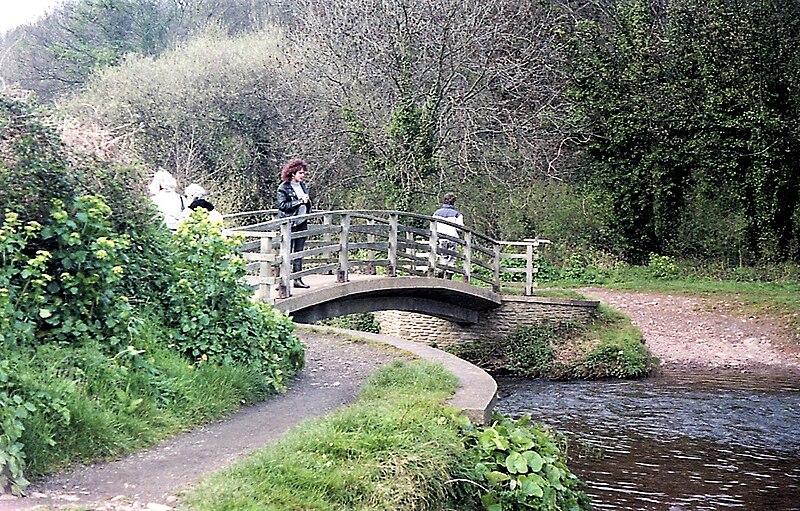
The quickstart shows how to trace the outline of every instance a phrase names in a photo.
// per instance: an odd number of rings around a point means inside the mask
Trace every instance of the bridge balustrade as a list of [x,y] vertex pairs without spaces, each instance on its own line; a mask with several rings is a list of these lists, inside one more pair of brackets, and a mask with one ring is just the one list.
[[[511,280],[525,279],[525,294],[530,295],[534,291],[539,246],[550,241],[539,239],[528,239],[521,241],[497,241],[472,229],[429,216],[400,211],[358,210],[321,211],[297,217],[279,219],[274,209],[225,216],[228,233],[237,233],[246,238],[241,250],[248,264],[248,282],[255,287],[257,298],[273,303],[278,299],[292,296],[291,283],[296,279],[316,274],[335,275],[336,282],[347,282],[351,273],[388,276],[456,277],[470,284],[488,287],[499,293],[504,275],[511,276]],[[459,237],[437,233],[437,221],[456,227]],[[291,240],[306,237],[305,250],[297,252],[291,252]],[[307,231],[291,232],[292,222],[308,221]],[[293,272],[292,260],[303,258],[303,271]],[[448,250],[439,240],[455,242],[456,250]],[[441,256],[452,256],[456,264],[447,264]]]

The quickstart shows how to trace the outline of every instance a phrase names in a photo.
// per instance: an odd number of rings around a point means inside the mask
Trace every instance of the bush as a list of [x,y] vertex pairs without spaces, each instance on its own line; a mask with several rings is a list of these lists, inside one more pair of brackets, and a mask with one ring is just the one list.
[[481,500],[487,511],[508,511],[530,509],[546,511],[567,510],[591,510],[589,497],[579,489],[583,484],[566,466],[566,457],[555,442],[555,433],[539,425],[532,425],[528,415],[516,420],[496,414],[495,421],[491,426],[474,428],[468,427],[465,432],[467,450],[474,460],[474,471],[480,480],[488,484],[488,490],[481,495]]
[[[67,209],[58,199],[50,213],[51,221],[45,227],[33,220],[23,227],[15,213],[7,212],[0,234],[0,255],[3,264],[0,268],[0,303],[14,304],[7,323],[0,324],[0,338],[39,343],[56,342],[80,342],[101,337],[110,351],[114,351],[132,336],[131,309],[126,297],[120,294],[119,286],[124,270],[124,251],[128,245],[128,239],[114,233],[109,224],[110,208],[98,197],[77,198]],[[13,333],[17,329],[28,334]]]
[[283,390],[287,377],[301,368],[303,363],[303,346],[293,334],[294,325],[288,317],[262,302],[252,302],[253,290],[244,283],[245,263],[236,250],[242,239],[224,237],[218,225],[209,220],[206,211],[198,211],[180,225],[171,242],[172,261],[176,279],[169,288],[165,310],[168,325],[174,328],[174,346],[182,354],[196,363],[236,364],[255,365],[269,379],[276,390]]
[[45,222],[54,198],[69,202],[75,194],[77,185],[74,175],[68,169],[67,161],[62,149],[60,139],[44,111],[36,105],[13,97],[4,90],[0,92],[0,205],[0,223],[4,220],[6,210],[16,213],[20,221],[25,223],[31,220]]

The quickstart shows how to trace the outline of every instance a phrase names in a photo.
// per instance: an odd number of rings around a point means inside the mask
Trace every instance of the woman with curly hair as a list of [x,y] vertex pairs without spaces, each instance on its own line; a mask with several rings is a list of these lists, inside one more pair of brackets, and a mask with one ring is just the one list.
[[[298,159],[291,159],[283,168],[281,172],[281,182],[277,190],[276,207],[279,211],[279,217],[283,218],[304,215],[311,212],[312,206],[308,193],[308,188],[304,181],[305,175],[308,167],[305,161]],[[303,251],[306,240],[305,236],[291,240],[291,253]],[[298,232],[307,230],[307,221],[303,219],[294,221],[291,228],[291,232]],[[302,271],[302,258],[293,259],[293,266],[292,270],[294,273]],[[303,281],[301,277],[294,280],[294,288],[310,288]]]

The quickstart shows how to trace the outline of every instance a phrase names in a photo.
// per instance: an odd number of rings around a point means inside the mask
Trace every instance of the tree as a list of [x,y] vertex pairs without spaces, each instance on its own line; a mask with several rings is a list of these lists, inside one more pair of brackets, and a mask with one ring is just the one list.
[[[345,157],[367,172],[337,171],[335,180],[349,183],[345,198],[331,198],[331,202],[345,201],[374,206],[428,211],[437,201],[443,189],[487,179],[506,184],[505,197],[538,176],[561,176],[564,171],[554,164],[566,132],[558,118],[560,111],[557,59],[556,11],[546,6],[524,1],[435,1],[387,0],[327,2],[320,0],[301,0],[289,37],[296,42],[302,66],[325,87],[325,97],[319,100],[330,108],[352,152]],[[486,188],[478,185],[467,193],[480,197],[483,208]],[[335,152],[322,147],[319,152]],[[329,141],[340,143],[341,137]]]
[[641,262],[650,252],[698,256],[798,258],[798,217],[800,181],[795,176],[794,165],[799,155],[796,143],[800,98],[796,85],[800,79],[800,5],[784,0],[745,2],[734,0],[672,0],[654,4],[641,0],[610,0],[603,18],[579,21],[574,32],[570,78],[570,94],[590,139],[585,148],[590,181],[604,190],[613,212],[613,229],[628,259]]

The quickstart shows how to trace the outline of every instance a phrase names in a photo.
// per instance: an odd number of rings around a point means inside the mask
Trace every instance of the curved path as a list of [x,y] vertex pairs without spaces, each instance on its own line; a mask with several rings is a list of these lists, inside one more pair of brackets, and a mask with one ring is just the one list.
[[166,441],[151,449],[114,461],[85,466],[38,481],[28,488],[28,498],[0,496],[0,511],[23,509],[46,510],[81,509],[124,511],[135,510],[167,511],[175,505],[180,491],[204,475],[221,469],[250,452],[274,441],[287,431],[305,420],[326,415],[337,408],[354,401],[362,384],[375,369],[392,360],[417,357],[439,362],[458,376],[460,386],[448,403],[461,409],[473,422],[485,422],[490,413],[496,396],[496,383],[486,372],[454,356],[427,346],[393,337],[324,327],[301,326],[296,332],[307,346],[305,366],[292,381],[291,388],[284,394],[270,397],[264,401],[243,409],[220,421],[206,425]]
[[306,363],[288,391],[241,410],[222,420],[199,428],[164,442],[149,450],[128,456],[116,461],[99,463],[39,481],[29,487],[29,497],[22,499],[5,496],[0,499],[0,510],[25,509],[53,510],[58,509],[132,510],[149,509],[155,511],[166,511],[175,504],[177,491],[208,473],[219,470],[248,452],[268,444],[304,420],[325,415],[339,407],[354,401],[363,382],[375,369],[389,361],[408,356],[397,350],[389,350],[374,344],[354,341],[346,336],[298,329],[297,333],[307,346]]

